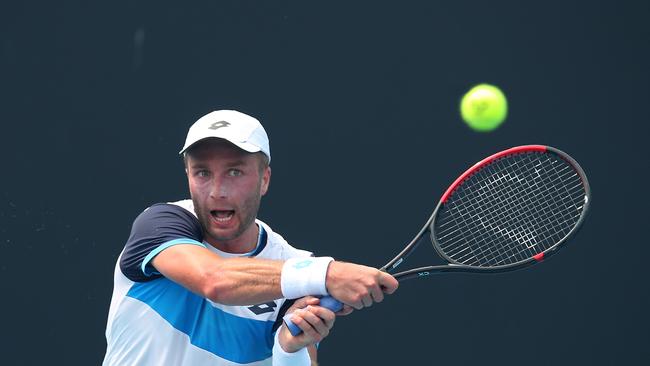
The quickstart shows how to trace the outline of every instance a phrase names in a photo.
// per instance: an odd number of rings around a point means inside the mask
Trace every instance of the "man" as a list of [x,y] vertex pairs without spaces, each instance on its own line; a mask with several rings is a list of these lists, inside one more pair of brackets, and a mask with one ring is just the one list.
[[[115,266],[114,290],[109,312],[106,335],[108,345],[103,365],[308,365],[315,360],[315,344],[327,336],[335,321],[335,314],[318,304],[318,298],[309,295],[331,295],[346,305],[339,315],[370,306],[396,290],[398,283],[393,277],[374,268],[335,261],[328,257],[313,257],[311,253],[292,247],[266,224],[256,218],[262,196],[267,192],[271,177],[269,141],[264,128],[255,118],[236,111],[223,110],[213,112],[200,119],[190,128],[182,152],[192,200],[152,205],[135,219],[130,236]],[[292,319],[304,332],[294,338],[282,323],[282,314],[292,312]],[[294,303],[284,299],[298,299]]]

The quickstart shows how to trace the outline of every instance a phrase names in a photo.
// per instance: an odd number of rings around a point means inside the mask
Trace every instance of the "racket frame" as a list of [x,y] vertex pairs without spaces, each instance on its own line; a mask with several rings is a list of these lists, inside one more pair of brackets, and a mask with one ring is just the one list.
[[[439,256],[448,262],[449,264],[420,267],[392,274],[399,281],[427,276],[434,274],[448,272],[471,273],[496,273],[516,270],[540,262],[553,254],[578,232],[584,221],[589,208],[591,197],[590,187],[585,173],[576,161],[563,151],[552,147],[541,145],[524,145],[511,148],[494,154],[476,163],[457,178],[448,188],[442,196],[432,214],[420,231],[405,247],[401,252],[380,269],[386,272],[391,273],[411,254],[416,250],[428,231],[430,240]],[[585,192],[584,204],[579,218],[575,225],[565,236],[552,246],[524,260],[515,263],[490,267],[471,266],[459,263],[450,258],[440,247],[440,243],[436,240],[434,223],[439,211],[458,187],[468,178],[497,159],[510,155],[530,152],[552,153],[563,159],[574,169],[581,179]]]

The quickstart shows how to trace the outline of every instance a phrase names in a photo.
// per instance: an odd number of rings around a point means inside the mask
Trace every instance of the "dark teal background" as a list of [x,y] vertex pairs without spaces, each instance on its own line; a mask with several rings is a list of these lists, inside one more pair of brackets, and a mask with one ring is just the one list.
[[[184,199],[188,194],[178,151],[192,122],[212,109],[233,108],[259,117],[271,137],[273,178],[259,215],[294,245],[341,259],[381,267],[421,226],[450,182],[474,162],[501,149],[522,144],[547,144],[566,151],[582,164],[593,188],[592,210],[580,234],[557,256],[533,269],[496,276],[443,275],[429,281],[404,282],[398,292],[381,304],[338,320],[330,337],[320,345],[320,365],[570,365],[649,365],[650,296],[647,284],[648,240],[646,236],[650,83],[650,4],[646,1],[469,1],[267,2],[243,1],[196,2],[134,1],[90,2],[4,1],[0,6],[0,107],[2,170],[0,189],[0,365],[99,365],[105,349],[104,330],[112,288],[113,267],[136,215],[151,203]],[[457,106],[464,91],[481,81],[499,85],[510,99],[510,115],[503,126],[491,134],[477,134],[460,122]],[[429,262],[428,248],[421,248],[414,263]]]

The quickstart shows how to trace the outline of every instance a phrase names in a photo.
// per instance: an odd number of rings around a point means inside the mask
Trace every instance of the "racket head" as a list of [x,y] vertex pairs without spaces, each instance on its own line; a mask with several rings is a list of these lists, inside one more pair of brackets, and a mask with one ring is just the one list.
[[481,272],[495,272],[512,270],[537,263],[555,252],[575,234],[583,223],[590,204],[590,188],[586,175],[578,163],[567,154],[557,149],[541,145],[527,145],[516,147],[500,152],[480,161],[465,172],[449,187],[440,200],[429,222],[430,239],[437,253],[451,264],[450,270]]

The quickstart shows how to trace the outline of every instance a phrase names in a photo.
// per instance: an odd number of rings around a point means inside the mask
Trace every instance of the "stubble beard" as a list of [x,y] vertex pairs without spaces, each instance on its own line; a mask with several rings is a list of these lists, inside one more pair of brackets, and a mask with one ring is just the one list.
[[[236,214],[239,219],[239,225],[233,233],[229,235],[223,235],[215,231],[212,227],[212,216],[209,211],[203,207],[202,203],[198,202],[193,196],[192,198],[197,216],[202,227],[205,238],[203,238],[209,242],[213,241],[213,242],[226,244],[228,242],[238,238],[254,223],[258,212],[261,201],[261,196],[258,194],[251,194],[244,202],[241,208],[236,210]],[[243,214],[246,216],[241,216]]]

